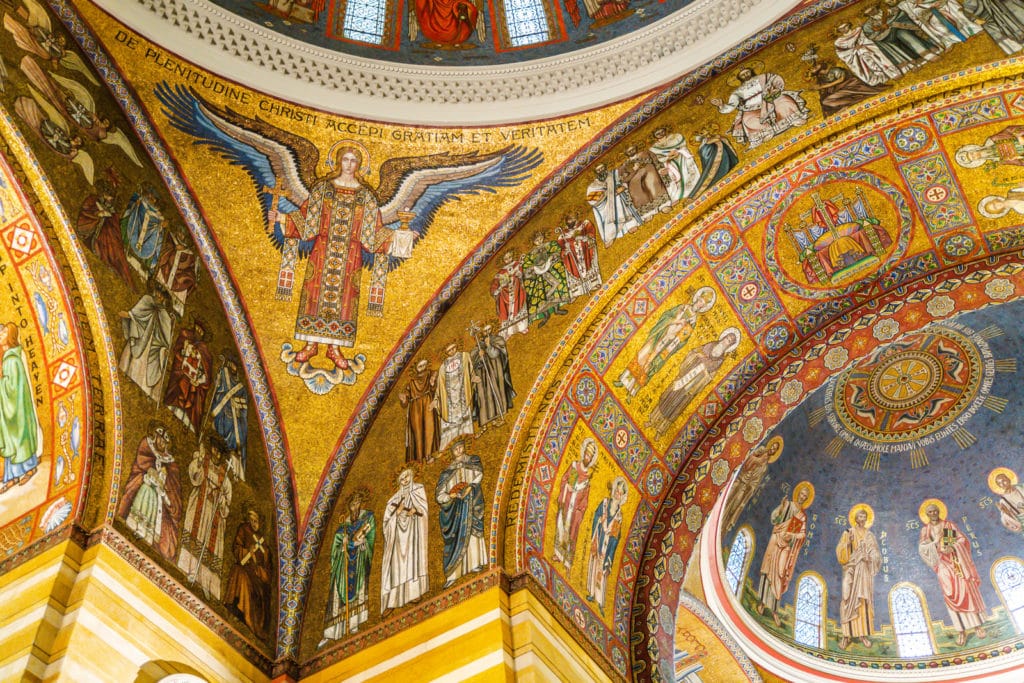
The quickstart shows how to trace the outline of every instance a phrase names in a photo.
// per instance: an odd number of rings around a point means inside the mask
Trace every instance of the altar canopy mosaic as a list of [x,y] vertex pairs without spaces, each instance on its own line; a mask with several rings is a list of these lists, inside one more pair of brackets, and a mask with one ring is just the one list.
[[[972,543],[959,560],[1013,581],[1017,564],[978,564],[986,540],[1012,531],[990,513],[1022,473],[989,454],[973,475],[990,493],[917,489],[914,514],[881,506],[895,491],[858,487],[839,495],[839,481],[939,471],[941,459],[978,448],[979,420],[1012,419],[1010,326],[1002,323],[1018,294],[1024,98],[1013,57],[1024,48],[1024,4],[981,0],[810,3],[706,66],[653,93],[593,111],[508,126],[428,128],[356,120],[275,99],[198,68],[128,29],[84,0],[58,10],[27,0],[3,12],[4,108],[75,230],[101,308],[87,314],[109,325],[102,376],[120,392],[117,458],[105,468],[92,516],[106,541],[262,666],[279,659],[314,673],[509,577],[542,598],[613,678],[698,680],[698,665],[758,676],[717,622],[691,603],[695,644],[683,648],[677,608],[694,541],[730,480],[736,494],[725,510],[724,576],[751,621],[782,648],[881,666],[952,658],[1013,662],[1017,642],[1012,590],[984,583],[970,609],[944,613],[933,569],[903,536],[947,523]],[[891,578],[876,580],[872,622],[844,630],[836,549],[847,531],[849,556],[871,531]],[[13,488],[62,477],[33,508],[31,535],[62,497],[74,506],[75,445],[68,430],[69,451],[41,452],[38,469],[12,467]],[[275,3],[232,8],[292,32],[331,32],[356,5]],[[443,39],[419,6],[381,30],[420,31],[402,58],[483,50],[480,24]],[[813,531],[767,562],[764,550],[775,508]],[[43,348],[61,318],[45,296],[21,343]],[[40,424],[59,430],[75,422],[37,385]],[[797,447],[846,470],[797,478]],[[590,14],[590,28],[649,19],[634,13]],[[982,322],[950,321],[952,314],[999,303]],[[794,575],[759,580],[765,562]],[[776,478],[753,481],[758,461]],[[497,7],[475,13],[493,22]]]

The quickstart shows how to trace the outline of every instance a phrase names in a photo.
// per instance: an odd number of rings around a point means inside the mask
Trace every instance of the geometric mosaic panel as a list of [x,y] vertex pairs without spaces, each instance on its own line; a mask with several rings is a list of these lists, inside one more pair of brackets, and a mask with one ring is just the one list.
[[773,289],[769,286],[748,251],[742,250],[719,268],[716,274],[736,308],[751,331],[757,332],[782,312],[782,306]]
[[958,185],[949,169],[945,155],[937,153],[902,165],[900,170],[906,180],[929,232],[935,234],[971,224],[972,220],[969,210]]
[[957,105],[932,114],[932,118],[938,131],[942,134],[964,129],[976,125],[1007,118],[1008,114],[1002,100],[999,96],[993,95]]

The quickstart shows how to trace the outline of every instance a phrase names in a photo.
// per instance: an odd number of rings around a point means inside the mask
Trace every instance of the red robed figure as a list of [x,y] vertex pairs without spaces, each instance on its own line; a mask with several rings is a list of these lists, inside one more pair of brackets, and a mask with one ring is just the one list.
[[415,0],[415,10],[420,29],[427,38],[437,43],[456,44],[465,42],[475,30],[479,9],[469,0]]

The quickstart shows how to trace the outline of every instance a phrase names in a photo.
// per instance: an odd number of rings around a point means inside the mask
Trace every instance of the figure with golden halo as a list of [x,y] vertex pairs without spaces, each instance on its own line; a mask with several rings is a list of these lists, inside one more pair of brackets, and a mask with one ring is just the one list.
[[965,646],[971,629],[982,640],[987,636],[984,626],[986,608],[980,590],[981,580],[972,558],[970,541],[953,522],[946,518],[946,506],[940,499],[931,498],[924,501],[919,508],[919,516],[923,524],[920,531],[918,548],[920,557],[935,573],[951,620],[958,633],[956,641],[958,646]]
[[1019,484],[1016,473],[1005,467],[997,467],[989,475],[989,487],[1000,498],[997,504],[1000,514],[1000,521],[1005,528],[1016,533],[1024,532],[1024,485]]
[[784,497],[771,514],[772,532],[766,547],[760,571],[760,581],[756,611],[761,615],[768,609],[776,626],[782,626],[778,613],[782,597],[786,592],[793,577],[796,563],[807,536],[807,521],[806,510],[813,501],[815,493],[813,485],[807,481],[801,481],[793,490],[792,498]]
[[806,104],[799,91],[786,89],[785,81],[780,75],[773,73],[758,74],[753,67],[743,66],[729,81],[736,86],[726,102],[714,97],[709,102],[723,114],[735,113],[731,134],[738,141],[753,149],[791,128],[807,123],[809,113]]
[[851,507],[849,514],[850,528],[844,531],[836,548],[837,559],[842,569],[842,589],[839,616],[840,630],[839,649],[846,649],[852,639],[858,639],[864,647],[871,647],[870,635],[873,629],[874,607],[874,579],[881,567],[882,559],[877,539],[870,529],[874,521],[874,510],[864,502]]
[[737,475],[724,510],[724,530],[728,531],[734,526],[740,514],[756,493],[767,471],[768,465],[776,461],[781,454],[784,444],[782,436],[774,436],[763,446],[756,448],[750,452]]
[[[356,345],[363,269],[370,270],[370,283],[365,295],[367,315],[383,316],[387,274],[413,255],[415,244],[425,235],[437,211],[450,200],[521,184],[544,159],[539,150],[515,146],[488,153],[438,154],[388,159],[380,167],[377,187],[367,181],[371,171],[369,151],[356,140],[338,140],[326,156],[327,173],[320,173],[320,149],[310,140],[211,103],[185,87],[162,84],[155,91],[172,125],[247,171],[261,205],[267,237],[283,255],[275,289],[278,299],[291,300],[300,258],[307,261],[300,283],[300,298],[293,337],[305,344],[297,352],[286,342],[280,355],[290,374],[300,377],[313,393],[324,394],[337,384],[353,384],[364,367],[361,353],[349,358],[342,350]],[[321,351],[324,346],[330,369],[316,368],[310,363]]]

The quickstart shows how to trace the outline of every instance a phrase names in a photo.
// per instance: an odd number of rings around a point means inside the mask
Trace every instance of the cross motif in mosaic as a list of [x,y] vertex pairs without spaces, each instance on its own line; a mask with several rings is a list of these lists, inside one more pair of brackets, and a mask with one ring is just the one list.
[[933,113],[931,117],[938,131],[943,134],[965,129],[979,124],[1003,119],[1008,117],[1008,113],[1002,99],[998,96],[990,96],[961,104]]
[[933,234],[943,232],[970,224],[972,219],[960,189],[949,169],[945,157],[941,154],[935,154],[930,156],[901,165],[901,172],[906,180],[927,228]]
[[874,133],[838,149],[834,152],[824,156],[818,160],[818,167],[823,171],[860,166],[868,162],[886,155],[887,151],[882,136],[878,133]]
[[772,289],[768,285],[748,251],[743,250],[724,263],[716,272],[717,277],[746,324],[751,331],[757,332],[783,312],[781,303]]
[[641,436],[629,417],[623,412],[613,396],[607,395],[591,421],[591,426],[598,437],[635,483],[652,455],[650,448]]
[[565,614],[570,615],[577,626],[581,627],[596,646],[608,654],[612,635],[594,612],[557,573],[552,572],[553,593],[556,602]]

